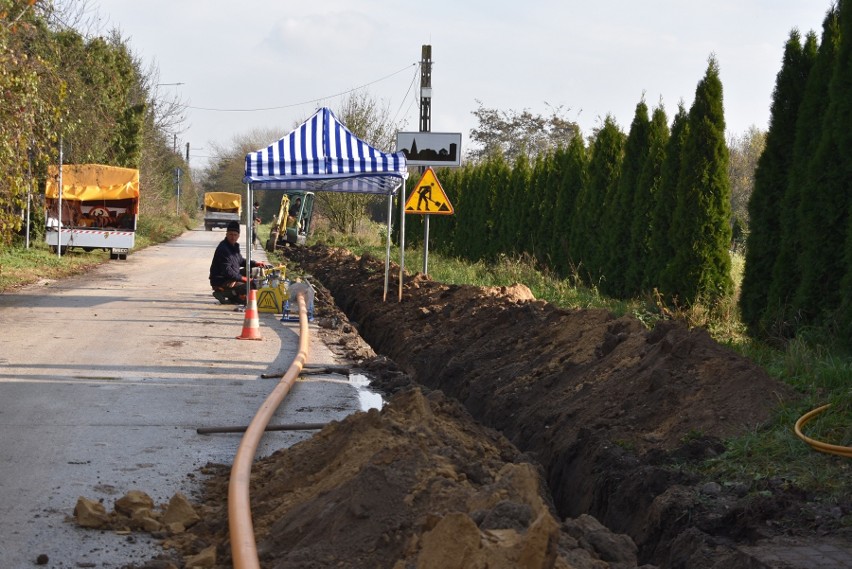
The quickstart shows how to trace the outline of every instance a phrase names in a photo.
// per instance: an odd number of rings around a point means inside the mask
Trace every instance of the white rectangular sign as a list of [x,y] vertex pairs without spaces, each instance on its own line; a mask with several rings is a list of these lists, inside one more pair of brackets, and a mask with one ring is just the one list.
[[461,133],[408,132],[397,132],[397,150],[405,153],[407,166],[422,166],[445,167],[460,166],[461,156]]

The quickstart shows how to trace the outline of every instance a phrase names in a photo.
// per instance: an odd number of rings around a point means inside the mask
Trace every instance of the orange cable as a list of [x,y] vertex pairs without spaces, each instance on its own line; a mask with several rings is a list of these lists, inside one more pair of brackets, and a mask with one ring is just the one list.
[[817,451],[849,458],[852,458],[852,447],[834,445],[815,440],[803,434],[801,428],[814,417],[831,407],[831,404],[826,404],[807,413],[798,419],[794,426],[794,430],[797,436]]
[[232,560],[234,569],[260,569],[256,543],[251,515],[249,489],[251,469],[259,442],[273,415],[298,377],[307,361],[310,343],[306,304],[304,292],[297,292],[296,297],[299,313],[299,351],[290,366],[274,389],[260,407],[246,430],[236,454],[229,481],[228,508]]

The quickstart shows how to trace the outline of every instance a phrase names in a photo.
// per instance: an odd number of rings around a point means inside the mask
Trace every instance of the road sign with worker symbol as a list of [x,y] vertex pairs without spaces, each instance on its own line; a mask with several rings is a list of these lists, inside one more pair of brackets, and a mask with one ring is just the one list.
[[408,198],[404,207],[406,213],[419,214],[452,215],[454,210],[431,167],[426,169],[421,178]]

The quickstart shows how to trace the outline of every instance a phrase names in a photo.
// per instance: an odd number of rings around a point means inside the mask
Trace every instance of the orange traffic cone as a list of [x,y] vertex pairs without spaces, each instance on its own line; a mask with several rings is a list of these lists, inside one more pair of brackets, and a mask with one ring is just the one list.
[[243,328],[241,335],[235,338],[245,340],[261,340],[259,329],[259,322],[256,299],[256,291],[250,288],[247,299],[247,303]]

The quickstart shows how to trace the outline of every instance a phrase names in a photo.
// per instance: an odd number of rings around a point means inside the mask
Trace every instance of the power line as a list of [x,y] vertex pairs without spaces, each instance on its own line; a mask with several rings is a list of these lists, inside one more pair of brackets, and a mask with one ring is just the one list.
[[416,68],[412,77],[411,83],[410,83],[405,95],[402,99],[399,107],[394,117],[393,122],[396,123],[398,117],[408,95],[412,92],[412,88],[415,83],[419,72],[419,68]]
[[220,112],[251,112],[277,110],[295,107],[311,103],[318,100],[333,98],[351,93],[368,86],[385,80],[407,70],[412,66],[416,66],[420,63],[416,62],[388,75],[354,88],[333,95],[315,98],[302,102],[273,107],[240,109],[213,108],[189,106],[187,105],[185,108],[196,110]]

